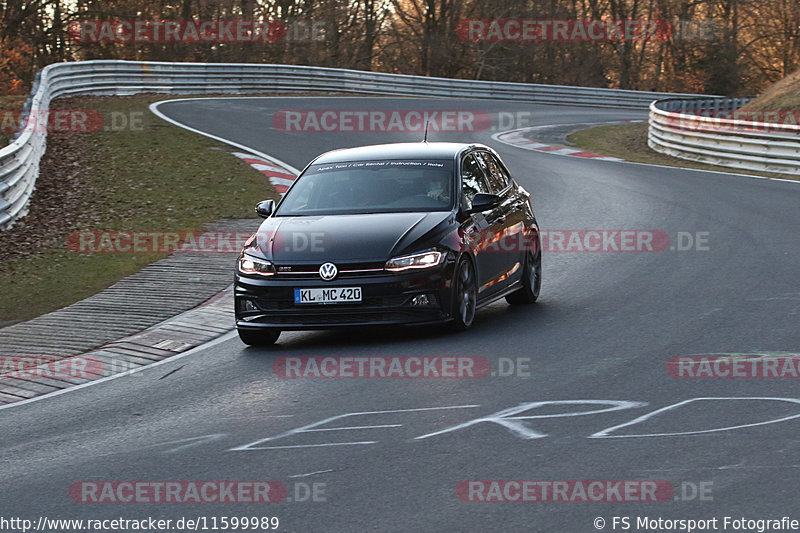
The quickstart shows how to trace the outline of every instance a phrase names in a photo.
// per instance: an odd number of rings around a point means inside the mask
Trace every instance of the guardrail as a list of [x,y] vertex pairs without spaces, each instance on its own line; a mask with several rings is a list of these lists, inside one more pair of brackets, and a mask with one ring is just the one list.
[[287,65],[138,62],[111,60],[86,61],[48,65],[37,76],[37,81],[24,110],[30,114],[25,126],[10,145],[0,150],[0,229],[5,229],[26,213],[29,199],[35,187],[40,159],[46,148],[47,110],[52,99],[60,97],[87,94],[104,95],[126,95],[147,92],[174,94],[244,93],[263,92],[312,91],[381,95],[472,98],[487,98],[538,103],[596,106],[636,109],[646,109],[653,99],[674,96],[670,94],[578,87],[448,79],[326,68]]
[[653,150],[679,158],[734,168],[796,175],[800,175],[800,126],[788,125],[725,118],[745,104],[749,99],[736,98],[732,99],[671,99],[654,101],[650,107],[648,144]]

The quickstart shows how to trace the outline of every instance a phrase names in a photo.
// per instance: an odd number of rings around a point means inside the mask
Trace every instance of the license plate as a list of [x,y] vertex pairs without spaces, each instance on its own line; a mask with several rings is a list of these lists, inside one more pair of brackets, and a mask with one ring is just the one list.
[[306,288],[294,290],[294,300],[295,304],[323,304],[346,303],[358,303],[362,301],[362,292],[360,287],[340,287],[338,288]]

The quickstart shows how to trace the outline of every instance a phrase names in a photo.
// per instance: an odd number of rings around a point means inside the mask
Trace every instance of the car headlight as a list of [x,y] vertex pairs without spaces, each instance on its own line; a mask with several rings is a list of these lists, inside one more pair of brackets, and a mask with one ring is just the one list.
[[424,269],[434,267],[441,264],[444,259],[444,253],[432,250],[412,254],[393,258],[388,261],[385,266],[386,270],[395,272],[416,269]]
[[238,269],[241,274],[247,275],[270,276],[274,275],[276,271],[274,266],[271,262],[243,254],[238,258]]

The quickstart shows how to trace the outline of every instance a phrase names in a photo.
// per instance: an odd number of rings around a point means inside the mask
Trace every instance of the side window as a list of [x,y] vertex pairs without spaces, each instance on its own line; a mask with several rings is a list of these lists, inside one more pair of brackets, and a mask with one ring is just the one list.
[[461,167],[462,189],[462,200],[467,202],[465,207],[468,207],[476,193],[489,193],[489,188],[484,173],[473,155],[469,155],[462,160]]
[[484,163],[487,169],[487,174],[493,194],[498,194],[509,186],[509,177],[502,166],[493,155],[487,152],[480,152],[480,156]]

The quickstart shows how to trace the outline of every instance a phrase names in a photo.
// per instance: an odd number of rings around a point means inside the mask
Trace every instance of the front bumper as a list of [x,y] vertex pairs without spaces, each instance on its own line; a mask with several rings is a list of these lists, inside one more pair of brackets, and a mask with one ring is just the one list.
[[[296,279],[282,279],[281,273],[265,279],[241,276],[237,273],[235,277],[235,311],[237,328],[251,330],[270,328],[285,330],[300,330],[323,329],[347,326],[436,323],[449,320],[452,306],[450,298],[454,265],[449,261],[435,269],[396,274],[383,271],[367,275],[343,277],[332,281],[324,281],[318,278]],[[294,304],[294,288],[330,288],[355,286],[362,287],[362,303],[350,303],[302,305]],[[413,305],[414,298],[426,294],[429,301],[428,305]]]

